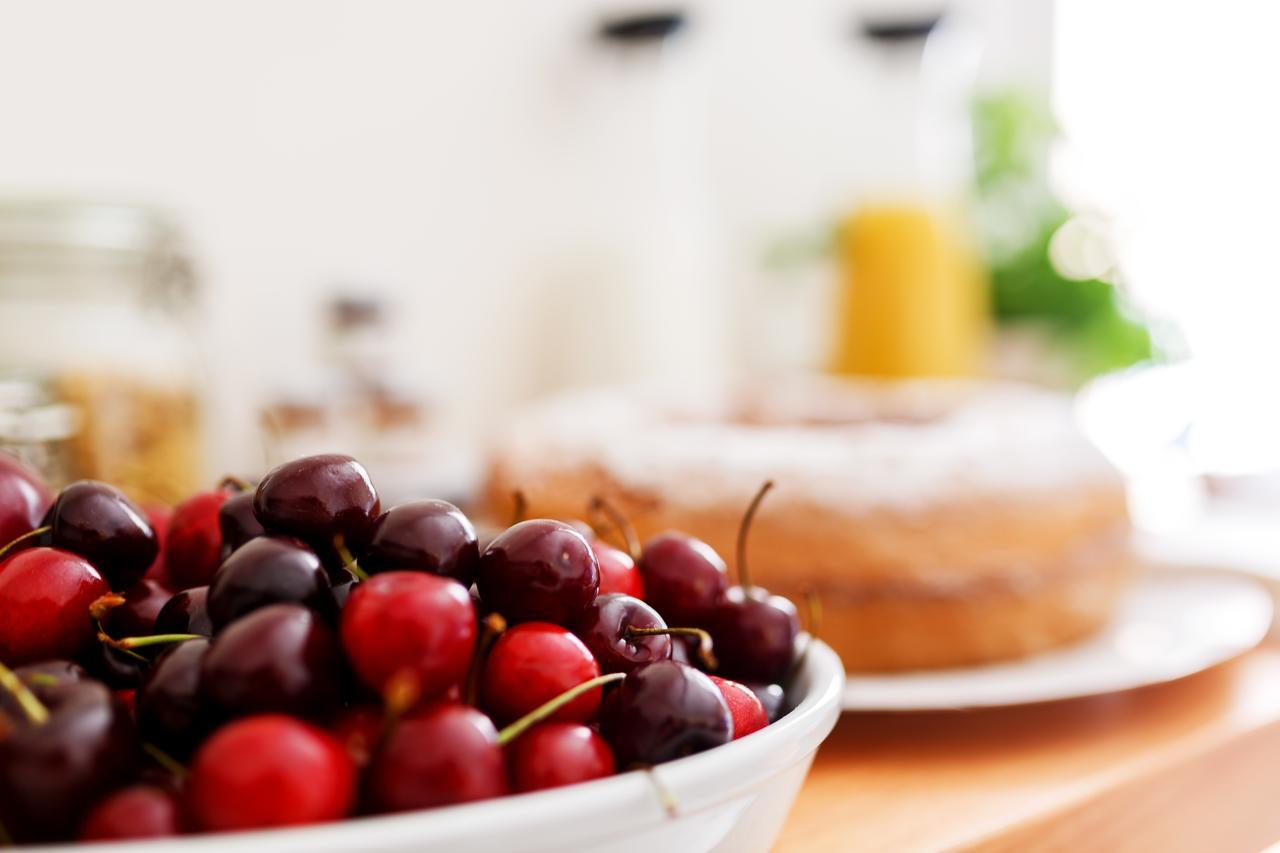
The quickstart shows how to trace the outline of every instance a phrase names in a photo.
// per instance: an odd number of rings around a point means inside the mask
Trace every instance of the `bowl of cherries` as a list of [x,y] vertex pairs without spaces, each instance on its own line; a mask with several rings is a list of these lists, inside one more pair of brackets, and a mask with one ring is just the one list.
[[768,850],[818,750],[838,716],[844,668],[830,649],[801,630],[794,604],[749,583],[746,535],[767,483],[743,518],[734,585],[723,559],[701,541],[670,531],[641,545],[615,511],[596,501],[587,512],[597,523],[524,518],[483,542],[468,517],[447,501],[415,500],[384,509],[364,467],[347,455],[310,456],[278,466],[255,485],[232,478],[171,508],[138,506],[109,484],[81,480],[52,495],[36,475],[0,453],[0,846],[114,842],[111,850],[317,851],[455,849],[484,850]]

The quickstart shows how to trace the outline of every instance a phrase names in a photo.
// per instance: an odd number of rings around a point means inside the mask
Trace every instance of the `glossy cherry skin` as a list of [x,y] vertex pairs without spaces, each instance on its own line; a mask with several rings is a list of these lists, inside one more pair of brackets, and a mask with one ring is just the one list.
[[18,843],[56,840],[74,832],[88,808],[113,789],[130,781],[138,771],[139,744],[127,712],[103,685],[88,680],[63,682],[40,689],[37,694],[51,714],[43,724],[31,724],[22,715],[11,720],[14,727],[0,742],[0,822]]
[[213,634],[212,622],[207,611],[207,601],[208,587],[197,587],[176,593],[168,599],[157,615],[154,626],[154,634],[186,633],[194,633],[208,636]]
[[201,673],[203,661],[209,647],[209,640],[190,640],[171,647],[162,653],[148,672],[135,697],[138,729],[145,740],[155,744],[179,758],[189,756],[199,741],[212,729],[215,722],[215,713],[202,691]]
[[449,805],[502,796],[510,792],[503,752],[497,741],[497,732],[490,719],[474,708],[460,704],[444,703],[430,706],[401,719],[390,731],[367,769],[366,786],[370,807],[377,812],[395,812]]
[[165,547],[169,523],[173,514],[173,508],[167,505],[155,504],[143,505],[144,513],[157,538],[158,552],[156,557],[148,568],[143,577],[157,582],[167,588],[173,589],[173,583],[169,576],[168,568],[165,562]]
[[144,578],[123,592],[125,602],[111,609],[104,621],[104,629],[114,637],[128,637],[154,633],[155,623],[160,612],[173,595],[157,581]]
[[194,821],[204,830],[225,831],[309,824],[340,819],[352,810],[356,788],[356,769],[340,743],[328,733],[293,717],[276,714],[251,716],[219,728],[200,748],[192,764],[189,779],[188,801]]
[[733,735],[731,713],[721,693],[706,675],[687,665],[672,661],[659,661],[633,670],[605,703],[601,716],[601,733],[612,747],[619,766],[624,768],[658,764],[706,750],[729,742]]
[[786,598],[770,594],[760,587],[745,588],[734,585],[716,606],[707,626],[712,636],[720,665],[717,671],[725,677],[748,682],[778,683],[786,679],[794,660],[796,639],[800,630],[796,607]]
[[40,476],[10,454],[0,451],[0,547],[38,527],[52,500],[47,488]]
[[97,481],[83,480],[68,485],[57,496],[49,512],[51,528],[50,541],[55,546],[84,556],[101,572],[113,589],[125,589],[144,575],[160,553],[158,539],[143,511],[115,487]]
[[439,500],[419,500],[398,505],[379,516],[373,525],[369,542],[359,560],[361,567],[370,573],[398,570],[419,570],[454,578],[465,585],[471,584],[479,558],[476,530],[467,517],[453,504]]
[[628,628],[667,628],[659,613],[644,602],[627,594],[615,593],[600,596],[589,606],[577,625],[576,632],[599,663],[601,670],[606,673],[629,672],[638,666],[670,658],[674,638],[667,635],[657,635],[629,637],[626,633]]
[[566,626],[573,625],[599,592],[599,570],[595,555],[585,538],[570,526],[557,521],[536,519],[516,524],[497,536],[482,555],[477,574],[477,584],[482,600],[489,609],[500,614],[510,623],[541,621]]
[[174,511],[167,534],[164,550],[169,576],[174,586],[179,589],[205,585],[210,583],[222,560],[222,534],[220,526],[220,509],[230,496],[226,490],[199,493],[178,504]]
[[314,544],[329,544],[340,536],[352,551],[359,551],[367,542],[372,527],[380,512],[379,498],[364,467],[350,456],[326,454],[300,458],[275,467],[259,484],[254,497],[254,514],[269,531],[289,534]]
[[209,587],[206,606],[216,632],[236,619],[269,604],[292,602],[301,604],[326,616],[332,615],[332,602],[329,579],[316,553],[300,541],[288,537],[264,536],[251,541],[234,552],[217,571]]
[[322,719],[335,708],[342,688],[343,668],[338,642],[332,630],[311,611],[297,604],[272,604],[237,620],[216,636],[202,662],[201,679],[205,695],[225,713],[232,716],[275,712]]
[[74,658],[96,642],[96,632],[88,608],[95,600],[109,591],[108,584],[94,567],[83,557],[59,549],[39,547],[19,551],[0,563],[0,661],[12,666],[52,658]]
[[219,509],[219,528],[225,557],[252,539],[265,535],[266,531],[253,512],[254,492],[244,492],[231,495],[223,502]]
[[[565,628],[548,623],[531,622],[516,626],[502,634],[494,644],[485,663],[481,683],[482,708],[499,724],[509,723],[544,704],[569,689],[600,675],[600,668],[588,647]],[[595,689],[584,694],[558,710],[547,719],[566,722],[588,722],[594,718],[601,702],[602,689]]]
[[80,841],[107,841],[177,836],[182,832],[181,811],[177,798],[169,791],[150,785],[134,785],[112,793],[102,800],[90,811],[83,824],[78,837]]
[[764,684],[756,682],[744,685],[753,692],[761,703],[769,723],[773,723],[782,717],[786,711],[786,697],[783,688],[777,684]]
[[644,599],[644,585],[638,567],[628,554],[598,539],[592,539],[590,545],[597,559],[600,574],[599,595],[618,593],[625,594],[638,599]]
[[643,580],[646,600],[671,623],[700,627],[705,615],[725,592],[729,583],[724,561],[710,546],[700,540],[680,533],[666,532],[651,539],[644,547],[638,565]]
[[616,764],[611,750],[603,738],[589,727],[580,724],[551,722],[538,725],[518,737],[507,746],[508,765],[513,789],[521,793],[563,786],[610,776],[616,772]]
[[341,640],[348,659],[362,683],[382,697],[391,685],[408,692],[413,700],[424,700],[439,696],[466,677],[475,648],[477,632],[476,614],[468,590],[454,580],[420,572],[386,572],[359,583],[349,597],[340,617]]
[[738,682],[711,675],[708,676],[720,692],[729,708],[733,722],[733,739],[738,739],[761,729],[768,725],[769,721],[765,709],[760,700],[750,688]]
[[342,644],[353,669],[366,687],[383,696],[392,685],[415,701],[437,697],[466,677],[476,645],[476,613],[466,589],[458,581],[413,571],[388,571],[357,584],[341,613]]

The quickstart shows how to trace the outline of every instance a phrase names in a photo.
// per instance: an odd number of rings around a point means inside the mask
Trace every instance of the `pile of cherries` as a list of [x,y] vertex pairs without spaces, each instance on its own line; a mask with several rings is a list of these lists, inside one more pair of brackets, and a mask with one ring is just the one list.
[[[447,805],[581,782],[697,753],[758,731],[786,711],[783,689],[803,645],[794,605],[749,584],[731,586],[724,562],[709,546],[689,536],[666,532],[639,548],[624,519],[598,503],[593,510],[628,541],[626,550],[612,546],[581,521],[521,520],[482,546],[472,522],[449,502],[420,499],[383,510],[365,469],[351,457],[322,454],[277,466],[256,487],[234,480],[169,508],[140,508],[109,484],[81,480],[52,497],[36,475],[0,453],[0,804],[0,842],[119,839],[284,826]],[[746,530],[763,489],[745,519],[739,542],[740,573]]]

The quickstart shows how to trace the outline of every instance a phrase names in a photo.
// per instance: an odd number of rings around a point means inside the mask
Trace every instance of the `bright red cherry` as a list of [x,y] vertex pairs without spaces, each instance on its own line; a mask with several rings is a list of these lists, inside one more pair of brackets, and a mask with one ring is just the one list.
[[644,596],[643,580],[634,560],[626,553],[598,539],[593,539],[590,545],[597,559],[600,576],[599,595],[617,593],[625,594],[643,600]]
[[503,752],[498,743],[498,734],[490,719],[474,708],[457,704],[436,704],[403,718],[394,726],[375,754],[366,774],[366,789],[372,809],[381,812],[395,812],[449,805],[502,796],[510,792]]
[[598,597],[587,609],[577,626],[576,632],[599,663],[603,672],[628,672],[640,665],[670,658],[675,638],[667,635],[632,635],[627,632],[631,628],[650,629],[667,627],[660,615],[646,603],[629,595],[616,593]]
[[645,600],[668,620],[677,624],[699,625],[729,585],[725,563],[709,545],[693,537],[674,532],[665,532],[651,539],[644,547],[638,565],[644,584]]
[[175,588],[181,589],[209,584],[221,561],[222,535],[219,522],[221,508],[231,494],[220,488],[214,491],[199,493],[180,503],[174,510],[166,538],[164,552],[170,578]]
[[103,575],[114,589],[125,589],[145,574],[159,554],[159,545],[155,532],[141,509],[116,488],[98,481],[84,480],[69,484],[59,492],[48,514],[51,529],[50,540],[53,546],[79,554],[89,560]]
[[467,589],[454,580],[420,572],[395,571],[378,574],[356,585],[343,609],[340,620],[342,644],[354,670],[364,684],[386,698],[392,690],[398,694],[397,702],[408,704],[438,696],[466,677],[475,647],[477,632],[476,614]]
[[395,506],[378,517],[373,526],[369,543],[360,558],[360,566],[370,573],[394,570],[419,570],[454,578],[465,585],[471,584],[479,556],[476,531],[468,518],[453,504],[440,500],[417,500]]
[[0,661],[12,666],[52,658],[73,658],[97,642],[95,629],[88,608],[95,600],[109,591],[108,583],[84,557],[54,548],[38,547],[17,552],[0,564]]
[[509,769],[513,788],[520,792],[535,791],[588,781],[613,775],[616,771],[616,764],[611,750],[602,737],[590,728],[582,724],[553,722],[538,725],[515,739],[507,747]]
[[40,526],[41,521],[52,500],[47,488],[39,476],[13,456],[0,451],[0,547]]
[[345,546],[355,551],[363,547],[380,510],[380,502],[366,469],[350,456],[325,454],[297,459],[277,466],[258,484],[253,505],[255,516],[268,530],[296,536],[318,547],[327,546],[340,536]]
[[[568,630],[549,623],[531,622],[518,625],[502,634],[493,646],[485,663],[481,686],[482,706],[499,724],[509,723],[544,704],[569,689],[600,675],[600,668],[588,647]],[[595,689],[584,694],[558,710],[548,719],[566,722],[588,722],[594,718],[599,707],[603,690]]]
[[625,768],[658,764],[706,750],[729,742],[733,736],[732,718],[727,703],[713,682],[704,674],[690,666],[673,661],[660,661],[632,670],[606,703],[601,718],[601,732],[613,749],[619,765]]
[[188,783],[188,801],[194,820],[205,830],[224,831],[308,824],[340,819],[352,810],[356,785],[356,770],[342,745],[328,733],[290,716],[268,714],[244,718],[220,728],[200,747],[192,763]]
[[562,625],[573,625],[599,592],[599,570],[595,555],[585,538],[570,526],[558,521],[536,519],[518,523],[497,536],[481,556],[476,582],[482,599],[489,609],[500,614],[510,623],[541,621]]
[[89,813],[83,824],[78,838],[82,841],[106,841],[177,836],[182,832],[181,811],[176,798],[171,792],[151,785],[134,785],[112,793],[98,803]]
[[728,705],[733,721],[733,739],[738,739],[767,726],[769,721],[764,707],[760,700],[750,688],[738,682],[710,675],[710,679],[716,686]]

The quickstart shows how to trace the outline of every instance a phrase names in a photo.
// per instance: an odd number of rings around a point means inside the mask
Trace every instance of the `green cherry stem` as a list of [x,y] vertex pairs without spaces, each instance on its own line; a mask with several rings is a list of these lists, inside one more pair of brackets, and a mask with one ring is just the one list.
[[756,512],[764,497],[774,485],[773,481],[769,480],[763,483],[748,506],[738,530],[736,542],[736,561],[739,584],[744,588],[750,589],[753,585],[747,562],[746,555],[747,536]]
[[562,707],[589,691],[610,683],[622,680],[626,677],[624,673],[610,673],[593,678],[567,690],[500,730],[498,734],[498,745],[505,745],[521,735],[530,728],[545,720]]
[[163,768],[172,774],[178,779],[184,779],[188,772],[187,768],[166,752],[150,742],[143,742],[141,746],[143,752]]
[[9,692],[14,698],[31,723],[38,725],[44,724],[48,720],[50,715],[48,710],[21,679],[10,669],[0,662],[0,686]]
[[53,527],[45,525],[34,529],[15,538],[0,548],[0,560],[4,559],[9,553],[29,541],[37,538],[51,531]]
[[341,533],[334,537],[333,545],[346,570],[350,571],[357,579],[362,581],[368,579],[368,575],[358,564],[357,560],[347,547],[344,538]]
[[703,629],[688,627],[654,627],[648,628],[629,626],[624,633],[624,637],[629,638],[644,636],[670,635],[675,636],[693,636],[699,640],[699,656],[709,669],[714,670],[718,668],[718,662],[713,652],[713,642],[709,633]]
[[225,490],[233,488],[238,492],[252,491],[255,487],[245,479],[236,475],[229,474],[222,477],[217,486],[217,490]]
[[206,635],[175,633],[121,638],[117,639],[111,637],[104,632],[99,632],[98,639],[106,645],[125,651],[156,645],[174,644],[197,639],[207,639]]

